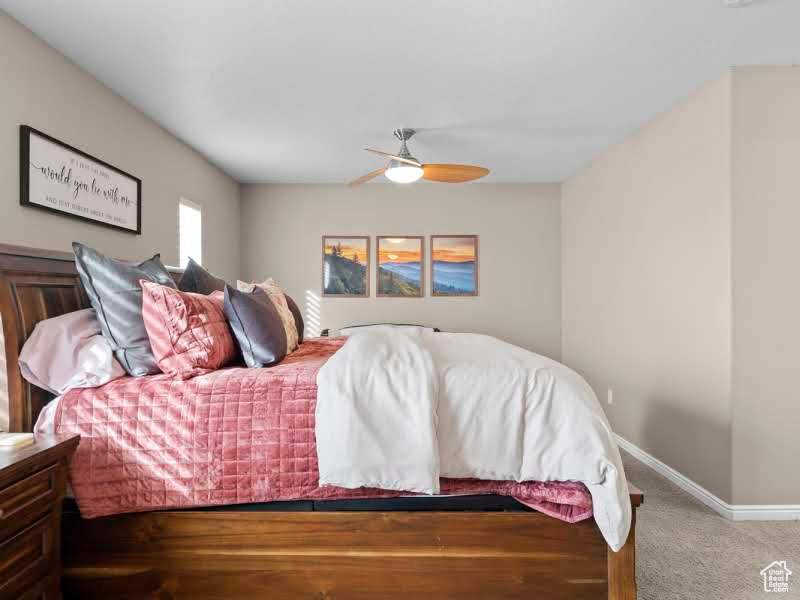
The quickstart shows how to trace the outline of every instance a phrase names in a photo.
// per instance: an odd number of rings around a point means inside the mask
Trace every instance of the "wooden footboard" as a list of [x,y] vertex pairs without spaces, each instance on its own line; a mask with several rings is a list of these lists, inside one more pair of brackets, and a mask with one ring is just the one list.
[[[252,599],[339,598],[347,599],[434,598],[520,598],[632,600],[636,598],[634,528],[625,547],[616,554],[607,547],[593,520],[571,525],[537,513],[389,512],[215,512],[183,511],[135,514],[89,520],[66,514],[63,523],[64,598]],[[631,495],[634,507],[642,501],[637,491]]]

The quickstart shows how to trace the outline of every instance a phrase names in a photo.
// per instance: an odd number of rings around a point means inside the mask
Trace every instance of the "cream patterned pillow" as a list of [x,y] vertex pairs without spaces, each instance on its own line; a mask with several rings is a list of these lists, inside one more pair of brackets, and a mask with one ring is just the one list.
[[251,294],[256,286],[264,290],[274,305],[283,323],[285,329],[287,341],[287,354],[298,348],[298,332],[293,314],[289,308],[284,292],[276,281],[272,278],[268,278],[264,282],[256,284],[241,281],[237,281],[237,289]]

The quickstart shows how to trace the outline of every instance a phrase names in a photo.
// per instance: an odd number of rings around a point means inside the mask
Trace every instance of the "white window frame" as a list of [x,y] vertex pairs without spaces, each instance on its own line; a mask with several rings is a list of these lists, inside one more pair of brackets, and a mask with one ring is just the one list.
[[199,247],[199,252],[187,251],[186,256],[190,255],[197,263],[202,265],[203,261],[203,209],[202,205],[187,198],[180,196],[177,207],[178,217],[178,230],[177,234],[178,242],[178,256],[180,268],[185,268],[188,261],[184,261],[184,257],[182,252],[181,219],[181,207],[183,206],[198,211],[200,216]]

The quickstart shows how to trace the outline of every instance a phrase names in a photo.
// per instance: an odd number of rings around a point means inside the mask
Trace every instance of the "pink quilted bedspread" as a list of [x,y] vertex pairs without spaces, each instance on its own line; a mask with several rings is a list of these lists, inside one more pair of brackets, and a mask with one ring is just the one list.
[[[316,372],[345,341],[341,338],[308,340],[278,366],[261,369],[227,368],[181,382],[165,375],[121,378],[98,388],[72,390],[61,399],[55,417],[56,432],[81,434],[82,439],[68,469],[76,500],[84,517],[96,517],[127,512],[285,500],[395,497],[409,494],[366,488],[352,490],[334,487],[319,487],[315,434]],[[571,523],[591,517],[591,496],[583,484],[575,482],[524,482],[442,479],[441,494],[505,494],[544,513]]]

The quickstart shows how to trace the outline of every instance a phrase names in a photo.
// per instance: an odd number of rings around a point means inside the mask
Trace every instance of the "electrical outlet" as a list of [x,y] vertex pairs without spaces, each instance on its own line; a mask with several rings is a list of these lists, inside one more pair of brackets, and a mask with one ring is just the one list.
[[607,393],[607,404],[609,405],[613,405],[614,401],[614,393],[612,388],[608,388]]

